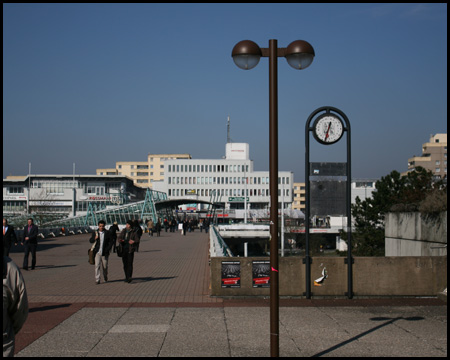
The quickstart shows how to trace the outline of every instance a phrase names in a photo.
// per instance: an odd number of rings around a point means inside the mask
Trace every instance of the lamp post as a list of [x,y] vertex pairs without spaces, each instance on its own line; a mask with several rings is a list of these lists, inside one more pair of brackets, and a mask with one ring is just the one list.
[[270,266],[271,270],[270,281],[270,333],[271,357],[279,357],[279,308],[278,261],[278,105],[277,72],[277,57],[285,57],[290,66],[298,70],[308,67],[312,62],[315,54],[313,48],[308,42],[301,40],[294,41],[285,48],[277,48],[277,40],[271,39],[269,42],[269,48],[260,48],[255,42],[248,40],[241,41],[235,45],[232,51],[232,56],[235,63],[238,67],[245,70],[249,70],[253,68],[258,64],[261,57],[269,57],[269,163],[270,203],[270,232],[271,236],[270,247]]

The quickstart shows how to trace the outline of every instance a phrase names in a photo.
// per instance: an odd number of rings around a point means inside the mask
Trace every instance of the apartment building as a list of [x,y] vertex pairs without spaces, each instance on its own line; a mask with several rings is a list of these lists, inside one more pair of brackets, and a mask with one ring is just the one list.
[[306,185],[303,181],[302,183],[294,183],[293,186],[293,196],[294,196],[292,204],[292,209],[297,210],[299,210],[305,213],[306,207]]
[[116,162],[116,167],[112,168],[96,169],[96,175],[121,175],[126,176],[132,179],[135,186],[146,188],[153,188],[153,182],[164,180],[165,170],[165,163],[167,160],[182,159],[191,159],[191,155],[187,154],[148,154],[147,161],[126,161]]
[[408,172],[414,170],[418,165],[426,169],[431,171],[436,177],[440,177],[442,179],[447,179],[447,134],[437,134],[435,135],[431,135],[429,142],[422,144],[422,156],[414,156],[408,160]]

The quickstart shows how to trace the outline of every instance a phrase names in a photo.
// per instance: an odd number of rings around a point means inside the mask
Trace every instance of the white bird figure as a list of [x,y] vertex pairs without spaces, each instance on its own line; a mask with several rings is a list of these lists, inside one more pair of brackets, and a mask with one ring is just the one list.
[[314,281],[314,286],[322,286],[322,284],[327,277],[328,277],[326,267],[324,267],[322,271],[322,276]]

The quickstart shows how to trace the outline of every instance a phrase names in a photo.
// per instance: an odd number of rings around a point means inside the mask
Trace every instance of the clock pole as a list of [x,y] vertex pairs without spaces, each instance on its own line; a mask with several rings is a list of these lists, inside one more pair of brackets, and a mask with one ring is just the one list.
[[[305,129],[305,172],[306,182],[305,239],[305,257],[303,261],[305,265],[306,289],[304,294],[309,300],[311,297],[311,260],[309,247],[310,233],[310,208],[311,204],[310,177],[310,157],[309,132],[312,131],[315,139],[320,143],[324,145],[331,145],[336,143],[342,138],[344,131],[347,133],[347,153],[346,176],[346,203],[347,229],[347,258],[344,260],[347,265],[348,274],[347,278],[348,282],[348,290],[345,294],[349,299],[353,299],[353,281],[352,266],[354,261],[351,253],[352,245],[351,222],[351,134],[350,123],[346,115],[339,109],[328,106],[316,109],[308,118]],[[312,121],[320,112],[326,112],[317,117],[314,122],[313,126],[311,126]],[[324,133],[323,129],[323,121],[328,127]]]

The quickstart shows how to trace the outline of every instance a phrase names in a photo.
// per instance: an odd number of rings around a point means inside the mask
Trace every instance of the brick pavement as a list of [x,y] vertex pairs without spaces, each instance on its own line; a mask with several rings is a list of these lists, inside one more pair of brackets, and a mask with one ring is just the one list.
[[[179,233],[162,232],[160,237],[143,234],[140,247],[134,258],[133,282],[129,284],[125,283],[122,262],[113,252],[110,256],[108,282],[97,285],[94,280],[94,267],[88,263],[89,234],[61,237],[41,240],[38,246],[37,265],[35,271],[23,271],[30,303],[112,303],[212,303],[221,302],[223,299],[209,298],[208,234],[195,231],[184,236]],[[23,256],[20,245],[9,255],[21,267]]]

